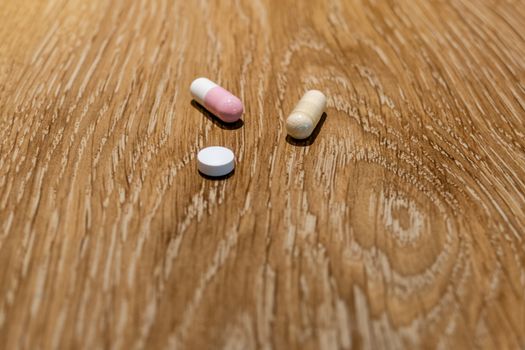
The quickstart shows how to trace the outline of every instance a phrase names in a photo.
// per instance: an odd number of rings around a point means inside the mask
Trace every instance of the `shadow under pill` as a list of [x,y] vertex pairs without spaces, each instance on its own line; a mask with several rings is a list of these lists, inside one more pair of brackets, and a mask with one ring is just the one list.
[[286,141],[290,144],[295,146],[304,147],[312,145],[315,141],[326,119],[327,115],[326,113],[323,113],[316,127],[312,133],[308,138],[300,140],[301,139],[296,139],[292,137],[289,135],[286,136]]
[[194,99],[190,102],[192,106],[199,111],[214,124],[220,128],[222,129],[233,130],[241,128],[244,124],[244,123],[241,118],[237,121],[232,123],[226,123],[221,120],[206,109],[195,100]]
[[198,170],[199,175],[204,178],[208,180],[214,181],[218,181],[225,180],[233,176],[235,172],[235,169],[228,174],[223,176],[212,177],[214,176],[209,176],[205,174]]

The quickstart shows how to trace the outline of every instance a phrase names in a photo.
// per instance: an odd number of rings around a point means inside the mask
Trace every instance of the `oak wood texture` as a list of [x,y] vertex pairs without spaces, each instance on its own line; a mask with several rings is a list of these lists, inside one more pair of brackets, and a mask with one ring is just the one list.
[[[340,349],[473,348],[518,349],[525,345],[525,2],[488,0],[412,1],[333,0],[327,1],[238,0],[234,1],[100,0],[3,0],[0,7],[0,347],[4,349]],[[242,124],[223,126],[191,101],[188,85],[198,76],[206,76],[238,95],[246,105]],[[284,119],[307,89],[319,89],[328,96],[328,110],[314,136],[303,143],[287,139]],[[229,147],[237,154],[236,171],[230,178],[214,181],[197,174],[196,151],[211,144]]]

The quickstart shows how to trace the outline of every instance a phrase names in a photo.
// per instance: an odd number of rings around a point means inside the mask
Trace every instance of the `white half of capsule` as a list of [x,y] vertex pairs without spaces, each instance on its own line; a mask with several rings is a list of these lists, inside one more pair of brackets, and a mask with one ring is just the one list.
[[286,124],[287,133],[292,137],[298,139],[307,139],[313,132],[326,108],[326,96],[321,92],[317,90],[308,90],[303,96],[287,119]]
[[190,88],[191,93],[196,101],[201,105],[205,105],[205,97],[210,90],[218,86],[217,84],[206,78],[202,77],[194,80],[191,85]]

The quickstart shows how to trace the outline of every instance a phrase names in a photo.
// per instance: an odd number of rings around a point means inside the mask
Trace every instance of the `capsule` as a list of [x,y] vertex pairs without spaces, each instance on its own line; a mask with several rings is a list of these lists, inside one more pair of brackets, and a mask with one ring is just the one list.
[[308,90],[303,96],[287,119],[286,124],[287,133],[292,137],[296,139],[306,139],[312,134],[326,108],[326,96],[321,92],[317,90]]
[[191,92],[195,100],[213,114],[226,123],[232,123],[239,120],[243,112],[243,106],[241,100],[228,91],[206,78],[200,77],[193,81],[190,87]]

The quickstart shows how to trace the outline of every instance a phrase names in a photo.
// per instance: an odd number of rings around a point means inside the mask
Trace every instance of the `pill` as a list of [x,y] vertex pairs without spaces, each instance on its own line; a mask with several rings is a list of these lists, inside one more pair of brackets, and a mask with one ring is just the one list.
[[190,90],[195,100],[213,114],[226,123],[231,123],[239,120],[243,112],[243,106],[241,100],[228,91],[206,78],[201,77],[194,80],[190,86]]
[[296,139],[306,139],[312,134],[326,108],[326,98],[324,94],[317,90],[308,90],[303,96],[287,119],[286,124],[287,133],[292,137]]
[[225,176],[226,175],[233,171],[235,162],[234,158],[234,154],[230,149],[219,146],[210,146],[212,147],[207,147],[199,151],[197,155],[198,169],[202,174],[213,177]]

